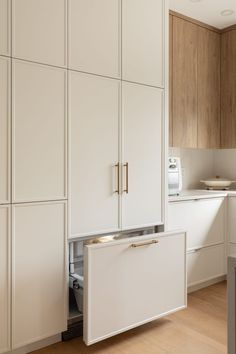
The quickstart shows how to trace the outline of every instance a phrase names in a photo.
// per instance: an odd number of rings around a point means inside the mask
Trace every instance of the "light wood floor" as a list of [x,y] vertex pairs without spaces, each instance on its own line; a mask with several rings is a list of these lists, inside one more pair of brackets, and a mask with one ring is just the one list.
[[191,294],[188,296],[188,308],[165,318],[148,324],[114,337],[90,347],[86,347],[83,343],[82,338],[78,338],[71,341],[57,344],[33,353],[37,354],[115,354],[157,354],[161,353],[182,354],[222,354],[227,352],[226,347],[227,334],[226,311],[226,282],[222,282]]

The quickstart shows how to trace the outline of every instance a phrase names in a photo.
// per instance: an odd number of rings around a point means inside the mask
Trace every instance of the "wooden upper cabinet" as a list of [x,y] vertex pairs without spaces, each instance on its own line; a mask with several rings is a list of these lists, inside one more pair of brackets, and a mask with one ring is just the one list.
[[198,32],[198,26],[174,16],[173,21],[173,83],[172,90],[173,88],[173,146],[178,147],[193,148],[197,147],[197,68],[197,54]]
[[174,15],[170,16],[170,103],[170,117],[169,126],[170,146],[186,148],[216,148],[220,147],[220,33],[191,22],[191,21]]
[[198,148],[220,148],[220,34],[199,26],[198,29]]
[[158,87],[164,87],[164,26],[163,16],[165,4],[165,0],[125,0],[122,4],[122,79],[128,81],[140,83]]
[[11,55],[11,0],[0,0],[0,55],[4,55],[8,56]]
[[222,34],[221,47],[221,148],[236,148],[236,30],[232,30]]
[[120,39],[121,33],[120,29],[121,23],[121,0],[101,0],[97,1],[91,0],[69,0],[69,34],[68,39],[69,53],[69,68],[80,71],[102,75],[116,78],[120,78],[121,71],[120,46]]
[[12,53],[13,57],[37,62],[47,64],[65,67],[67,55],[66,52],[66,27],[67,23],[66,16],[66,0],[12,0]]

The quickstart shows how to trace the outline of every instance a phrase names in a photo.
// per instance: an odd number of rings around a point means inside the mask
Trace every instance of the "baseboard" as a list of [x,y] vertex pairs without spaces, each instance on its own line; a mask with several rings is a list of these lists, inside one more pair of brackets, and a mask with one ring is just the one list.
[[193,292],[204,288],[218,283],[223,281],[226,280],[227,276],[228,275],[223,275],[218,277],[199,283],[188,287],[188,294]]
[[61,334],[58,334],[40,341],[36,342],[21,348],[5,353],[8,354],[27,354],[32,352],[43,348],[59,342],[61,341]]

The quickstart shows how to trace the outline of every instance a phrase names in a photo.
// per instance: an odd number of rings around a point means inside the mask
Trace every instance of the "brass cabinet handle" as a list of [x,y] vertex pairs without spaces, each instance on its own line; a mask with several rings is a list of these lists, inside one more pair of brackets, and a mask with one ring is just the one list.
[[125,167],[126,171],[126,186],[124,190],[123,191],[123,192],[128,194],[129,192],[129,165],[127,161],[123,166]]
[[115,166],[117,170],[117,190],[116,188],[115,193],[121,194],[120,193],[120,163],[117,163]]
[[140,243],[131,244],[131,246],[129,247],[135,248],[139,247],[148,246],[153,244],[157,244],[160,242],[157,240],[153,240],[149,241]]

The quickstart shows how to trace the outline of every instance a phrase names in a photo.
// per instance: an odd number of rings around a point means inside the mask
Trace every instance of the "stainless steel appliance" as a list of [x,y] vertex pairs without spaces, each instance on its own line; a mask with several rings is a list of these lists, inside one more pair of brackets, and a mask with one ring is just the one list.
[[178,195],[182,189],[182,177],[181,162],[179,157],[169,157],[168,164],[168,183],[169,195]]

